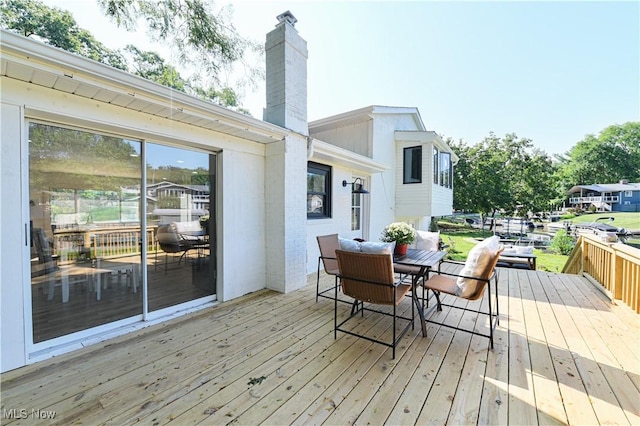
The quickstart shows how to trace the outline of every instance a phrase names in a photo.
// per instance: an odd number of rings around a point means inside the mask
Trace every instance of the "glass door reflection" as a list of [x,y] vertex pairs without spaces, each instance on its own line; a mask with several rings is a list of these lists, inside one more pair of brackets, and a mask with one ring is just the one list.
[[29,176],[31,255],[31,281],[33,342],[37,343],[137,315],[142,314],[142,295],[140,284],[140,191],[141,183],[140,142],[121,138],[38,123],[29,123]]
[[147,225],[155,230],[147,261],[149,311],[154,311],[215,294],[215,243],[214,224],[211,218],[215,217],[214,208],[215,154],[152,143],[148,143],[146,147],[147,181]]

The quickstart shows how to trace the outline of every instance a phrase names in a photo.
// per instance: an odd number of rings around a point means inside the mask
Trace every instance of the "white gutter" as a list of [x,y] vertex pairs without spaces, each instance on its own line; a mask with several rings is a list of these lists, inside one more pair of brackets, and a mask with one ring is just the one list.
[[329,162],[343,166],[352,170],[363,172],[369,174],[376,173],[380,173],[390,169],[388,165],[375,161],[370,158],[316,139],[308,138],[309,148],[309,155],[308,159],[314,161]]
[[[0,55],[3,61],[8,61],[17,66],[24,68],[25,80],[36,84],[28,74],[36,70],[50,73],[52,78],[66,77],[75,84],[84,84],[110,91],[116,90],[130,98],[164,106],[174,108],[177,114],[183,113],[200,117],[239,129],[255,133],[273,140],[281,140],[293,132],[278,126],[231,110],[123,71],[40,42],[5,30],[0,30]],[[7,70],[2,68],[2,75],[6,75]]]

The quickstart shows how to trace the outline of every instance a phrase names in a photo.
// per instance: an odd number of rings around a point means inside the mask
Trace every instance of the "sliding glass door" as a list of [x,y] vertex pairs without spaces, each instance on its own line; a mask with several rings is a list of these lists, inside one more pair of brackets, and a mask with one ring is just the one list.
[[215,169],[215,154],[151,143],[146,144],[147,213],[148,225],[156,230],[153,247],[150,247],[148,263],[149,291],[149,310],[154,311],[207,296],[215,293],[215,231],[213,210]]
[[[214,210],[215,154],[157,144],[32,121],[29,125],[29,161],[30,257],[33,342],[38,343],[129,318],[141,318],[144,313],[177,305],[215,294],[215,238],[213,222]],[[141,258],[146,251],[146,262]]]

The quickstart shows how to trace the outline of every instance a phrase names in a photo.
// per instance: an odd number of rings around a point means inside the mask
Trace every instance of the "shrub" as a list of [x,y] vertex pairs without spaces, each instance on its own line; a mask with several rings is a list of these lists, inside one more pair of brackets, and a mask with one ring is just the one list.
[[566,230],[558,230],[552,240],[550,246],[552,250],[560,254],[565,255],[569,255],[573,249],[575,243],[573,238],[567,234]]

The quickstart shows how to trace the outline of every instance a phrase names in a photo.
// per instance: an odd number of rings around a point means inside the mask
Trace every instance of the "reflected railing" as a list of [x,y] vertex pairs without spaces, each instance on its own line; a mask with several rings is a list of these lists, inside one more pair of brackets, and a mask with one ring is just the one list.
[[[54,247],[66,247],[73,246],[78,257],[88,259],[111,258],[140,254],[141,250],[142,235],[140,227],[124,226],[110,226],[102,228],[81,228],[58,230],[54,231]],[[146,235],[148,246],[148,251],[152,251],[156,250],[156,233],[157,225],[151,225],[146,228]]]

